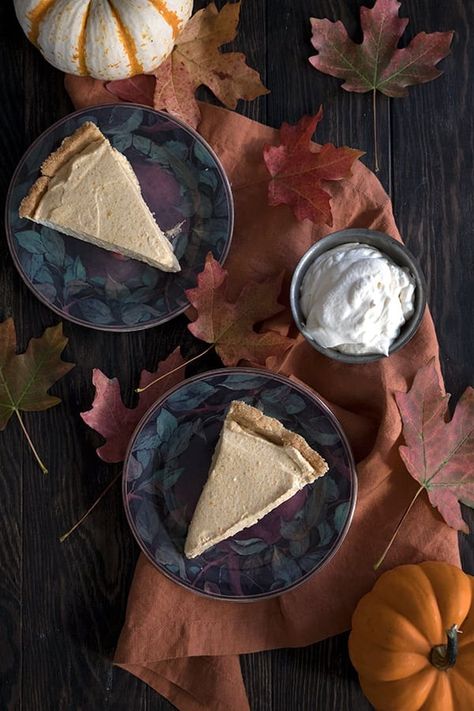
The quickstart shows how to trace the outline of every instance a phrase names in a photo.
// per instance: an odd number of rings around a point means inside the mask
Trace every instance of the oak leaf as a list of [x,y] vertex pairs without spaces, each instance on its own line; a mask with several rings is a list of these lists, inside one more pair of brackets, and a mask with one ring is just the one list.
[[389,97],[401,97],[407,95],[407,86],[427,82],[436,78],[443,73],[434,66],[449,53],[453,32],[436,32],[428,34],[424,32],[417,34],[405,48],[396,48],[409,22],[409,18],[400,18],[398,14],[401,3],[397,0],[376,0],[374,8],[360,7],[360,20],[364,40],[359,44],[352,41],[341,21],[333,22],[327,19],[311,19],[312,33],[312,45],[319,53],[309,59],[311,63],[319,71],[345,80],[342,89],[361,93],[376,89]]
[[[99,369],[93,369],[93,383],[96,389],[95,396],[90,410],[80,414],[85,423],[104,437],[107,441],[97,449],[97,453],[102,460],[109,463],[123,462],[131,436],[142,417],[160,395],[182,380],[180,368],[185,362],[178,348],[161,363],[155,372],[143,370],[140,377],[140,387],[144,388],[149,385],[139,396],[138,405],[134,408],[128,408],[123,403],[120,391],[120,384],[117,378],[110,379]],[[158,378],[160,383],[150,384]]]
[[432,362],[419,370],[409,391],[396,393],[396,400],[402,420],[405,444],[399,448],[400,454],[410,474],[427,492],[431,504],[437,508],[450,527],[469,533],[468,528],[462,517],[459,501],[474,508],[474,389],[468,386],[458,403],[452,417],[448,422],[448,406],[450,395],[442,388],[437,370]]
[[14,413],[17,418],[34,455],[43,472],[48,473],[33,444],[20,415],[21,411],[29,412],[46,410],[62,402],[59,398],[48,393],[49,388],[74,367],[74,364],[63,361],[60,357],[68,341],[62,331],[62,324],[47,328],[41,337],[31,339],[24,353],[16,355],[16,335],[13,319],[10,318],[0,324],[0,430],[4,429]]
[[244,54],[235,52],[221,53],[219,47],[235,40],[240,14],[241,2],[224,5],[220,11],[213,2],[193,15],[177,39],[175,47],[169,58],[154,72],[156,83],[153,103],[155,109],[164,109],[195,127],[199,124],[200,112],[195,96],[196,89],[202,85],[207,86],[220,101],[228,108],[235,109],[239,99],[252,100],[269,92],[261,82],[258,72],[248,66]]
[[197,312],[197,318],[187,327],[194,336],[214,346],[224,365],[231,366],[237,365],[240,360],[247,360],[256,364],[264,364],[266,359],[287,350],[291,344],[290,339],[274,331],[256,332],[255,325],[283,311],[284,307],[277,302],[281,289],[283,274],[260,282],[248,281],[234,302],[229,301],[227,297],[227,272],[209,252],[204,269],[198,276],[198,287],[186,290],[186,296]]
[[270,206],[286,204],[292,207],[294,213],[298,220],[309,219],[316,224],[333,225],[329,193],[324,189],[322,181],[334,181],[349,177],[352,173],[352,167],[355,161],[363,155],[361,151],[346,147],[338,148],[329,143],[319,147],[311,143],[312,137],[323,115],[322,107],[315,116],[305,116],[295,125],[283,124],[280,130],[280,146],[264,145],[264,160],[272,179],[269,184],[268,196]]

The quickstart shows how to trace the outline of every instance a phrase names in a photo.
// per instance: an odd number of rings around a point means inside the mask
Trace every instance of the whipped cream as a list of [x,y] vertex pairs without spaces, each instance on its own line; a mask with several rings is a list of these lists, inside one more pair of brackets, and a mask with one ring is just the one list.
[[306,332],[322,347],[335,349],[346,354],[388,354],[390,346],[399,334],[401,327],[414,314],[415,280],[407,269],[399,267],[375,247],[357,243],[348,243],[329,250],[318,257],[305,273],[301,289],[301,308],[306,320]]

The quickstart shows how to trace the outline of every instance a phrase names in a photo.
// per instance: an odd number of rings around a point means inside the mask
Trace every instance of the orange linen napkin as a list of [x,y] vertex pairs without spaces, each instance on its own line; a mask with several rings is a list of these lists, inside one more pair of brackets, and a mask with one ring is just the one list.
[[[372,587],[376,577],[372,567],[387,543],[401,515],[417,488],[397,455],[402,425],[392,392],[409,388],[417,370],[439,352],[431,317],[427,312],[420,329],[409,345],[390,358],[357,367],[331,361],[312,349],[301,337],[283,359],[281,372],[299,378],[324,397],[346,430],[358,464],[359,496],[353,523],[339,552],[321,571],[302,586],[279,597],[250,604],[210,600],[187,591],[160,574],[141,555],[129,597],[126,618],[116,653],[116,663],[145,681],[184,711],[244,711],[249,708],[237,655],[277,647],[304,646],[349,629],[352,612],[361,596]],[[263,144],[279,143],[277,131],[231,112],[208,105],[201,105],[203,119],[198,130],[217,152],[233,185],[236,213],[234,240],[226,266],[233,296],[248,279],[257,279],[285,270],[284,294],[286,298],[290,277],[299,258],[312,243],[327,232],[350,227],[365,227],[380,230],[400,239],[389,199],[378,180],[361,162],[356,165],[352,179],[330,184],[334,222],[333,229],[315,227],[309,222],[298,223],[288,207],[267,207],[267,173],[262,161]],[[420,496],[388,556],[385,567],[425,560],[441,560],[460,565],[456,532],[447,527],[425,497]],[[114,100],[99,82],[68,78],[68,89],[77,107]]]

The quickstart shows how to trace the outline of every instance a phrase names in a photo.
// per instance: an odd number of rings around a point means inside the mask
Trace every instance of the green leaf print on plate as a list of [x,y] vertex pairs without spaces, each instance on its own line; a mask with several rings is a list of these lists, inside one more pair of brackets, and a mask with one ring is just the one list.
[[[280,375],[256,368],[227,368],[200,375],[180,383],[153,406],[143,419],[131,443],[124,467],[123,490],[126,513],[133,532],[144,553],[155,566],[178,583],[200,594],[230,600],[251,600],[279,594],[301,583],[320,568],[337,550],[347,532],[355,507],[357,484],[353,459],[346,439],[335,417],[313,391]],[[188,525],[207,477],[213,454],[228,407],[233,400],[241,400],[258,407],[266,414],[277,418],[286,427],[304,436],[310,445],[319,451],[329,464],[329,471],[262,518],[259,522],[211,548],[196,558],[189,561],[183,554]],[[144,521],[148,522],[147,531],[143,529]]]
[[[209,250],[222,264],[229,250],[233,226],[233,202],[229,183],[215,154],[197,133],[166,114],[130,104],[89,108],[67,116],[49,129],[32,145],[15,172],[8,195],[6,217],[8,242],[15,263],[23,279],[36,296],[62,317],[93,328],[111,331],[130,331],[153,327],[168,321],[185,310],[188,304],[184,291],[194,285]],[[176,235],[171,240],[181,267],[181,272],[170,274],[20,218],[18,214],[19,204],[39,175],[41,162],[85,121],[95,122],[117,150],[123,153],[130,162],[138,178],[144,198],[162,229]]]

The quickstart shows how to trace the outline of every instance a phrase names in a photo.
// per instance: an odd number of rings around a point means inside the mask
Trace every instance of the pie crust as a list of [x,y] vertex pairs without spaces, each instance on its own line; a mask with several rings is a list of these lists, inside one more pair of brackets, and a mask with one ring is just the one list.
[[72,134],[64,139],[59,147],[46,158],[42,164],[40,169],[41,177],[36,180],[31,187],[28,193],[19,205],[19,214],[21,218],[33,218],[41,199],[47,190],[50,179],[54,177],[57,173],[73,156],[81,152],[85,148],[93,142],[105,140],[102,134],[95,124],[91,122],[86,122],[81,126]]
[[232,419],[243,428],[280,446],[293,446],[308,461],[315,471],[315,477],[323,475],[328,469],[327,463],[316,451],[312,449],[303,437],[294,432],[288,430],[276,419],[265,415],[259,410],[241,401],[233,401],[228,411],[227,418]]
[[328,466],[322,457],[312,449],[303,437],[287,429],[276,419],[265,415],[258,409],[240,401],[233,401],[229,406],[213,456],[207,480],[201,493],[188,529],[184,550],[186,558],[193,558],[224,540],[228,539],[257,522],[300,490],[326,473]]

